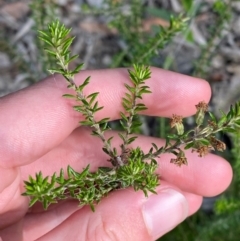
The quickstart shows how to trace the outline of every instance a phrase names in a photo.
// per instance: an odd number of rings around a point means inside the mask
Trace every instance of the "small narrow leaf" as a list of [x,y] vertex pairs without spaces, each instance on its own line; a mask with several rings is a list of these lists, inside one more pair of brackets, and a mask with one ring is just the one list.
[[81,91],[83,90],[85,86],[89,84],[90,78],[90,76],[86,78],[82,85],[79,85],[78,90]]
[[31,207],[38,201],[38,197],[33,197],[35,198],[32,198],[29,204],[29,207]]
[[76,99],[76,96],[69,94],[63,94],[65,95],[61,95],[66,98]]
[[129,138],[127,142],[127,144],[129,144],[133,142],[133,140],[134,142],[137,137],[138,136],[136,136]]
[[155,150],[157,151],[158,149],[157,145],[155,143],[151,143]]
[[199,142],[206,146],[210,145],[210,141],[206,139],[203,138],[197,141]]
[[[78,65],[77,66],[74,70],[74,73],[78,73],[84,65],[84,63],[81,63]],[[89,76],[89,78],[90,78],[90,77]]]
[[63,74],[65,73],[64,70],[58,69],[48,69],[48,71],[52,74],[56,73],[64,75]]
[[79,57],[79,55],[75,55],[71,57],[66,61],[65,62],[64,64],[66,65],[73,61]]
[[187,144],[184,148],[186,150],[192,148],[194,146],[194,142],[191,142]]
[[92,122],[87,120],[83,121],[80,121],[79,123],[84,126],[92,126]]

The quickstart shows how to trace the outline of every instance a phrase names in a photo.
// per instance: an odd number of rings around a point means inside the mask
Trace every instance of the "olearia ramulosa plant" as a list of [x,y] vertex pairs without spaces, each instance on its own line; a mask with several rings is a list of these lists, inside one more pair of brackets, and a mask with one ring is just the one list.
[[[31,206],[38,201],[42,202],[46,210],[51,203],[56,203],[60,200],[70,198],[77,199],[81,205],[89,205],[94,211],[94,205],[110,192],[114,190],[133,187],[135,191],[142,190],[147,197],[148,192],[156,193],[155,190],[160,183],[159,176],[156,172],[158,165],[156,158],[160,157],[162,153],[171,153],[176,156],[169,161],[178,166],[187,165],[187,161],[184,150],[189,149],[198,152],[199,156],[204,156],[211,150],[215,150],[222,151],[226,148],[224,143],[215,137],[216,133],[221,131],[230,132],[235,132],[240,126],[240,103],[235,104],[227,114],[222,113],[222,116],[218,121],[213,114],[207,110],[208,106],[205,102],[201,102],[196,106],[197,110],[196,115],[196,128],[185,132],[181,116],[173,115],[170,124],[172,128],[176,129],[176,134],[168,135],[165,145],[160,147],[153,143],[149,151],[145,154],[140,147],[132,148],[130,144],[136,140],[137,136],[133,135],[133,130],[141,124],[138,118],[138,114],[142,111],[147,109],[142,100],[143,95],[152,93],[146,82],[151,78],[151,72],[150,67],[142,65],[134,65],[132,69],[128,71],[131,85],[125,83],[126,92],[122,99],[122,103],[124,111],[120,113],[123,131],[118,133],[122,143],[118,149],[112,145],[112,137],[106,138],[105,132],[110,129],[108,125],[109,118],[105,118],[101,120],[97,121],[94,115],[103,108],[96,99],[99,93],[92,93],[86,96],[84,93],[84,89],[90,81],[90,77],[86,78],[81,85],[77,85],[74,80],[74,76],[81,70],[83,64],[79,64],[75,69],[71,70],[68,65],[79,56],[75,55],[71,56],[70,47],[75,37],[69,37],[70,30],[58,21],[53,21],[48,27],[47,31],[40,31],[40,39],[49,46],[46,50],[49,54],[55,58],[58,68],[49,70],[52,73],[57,73],[63,75],[67,82],[69,88],[73,89],[75,94],[65,94],[64,97],[73,99],[77,102],[73,109],[81,113],[86,118],[80,124],[92,127],[92,134],[101,139],[103,146],[102,150],[110,157],[106,161],[111,161],[112,167],[99,167],[97,171],[93,172],[89,171],[89,165],[80,172],[77,172],[68,166],[66,175],[62,168],[59,174],[54,173],[51,177],[43,177],[41,172],[37,173],[35,178],[30,176],[28,181],[25,181],[25,193],[22,194],[31,198],[30,205]],[[204,125],[206,115],[208,113],[209,119],[208,123]]]

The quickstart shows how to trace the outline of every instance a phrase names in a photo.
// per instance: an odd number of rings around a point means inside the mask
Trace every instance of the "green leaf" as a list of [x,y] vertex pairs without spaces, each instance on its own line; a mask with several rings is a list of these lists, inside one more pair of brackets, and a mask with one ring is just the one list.
[[96,92],[94,93],[93,93],[87,96],[87,99],[90,99],[89,103],[90,107],[98,95],[99,93],[100,92]]
[[93,203],[89,203],[90,209],[91,207],[92,212],[95,212],[95,208]]
[[73,108],[74,110],[82,113],[84,110],[83,106],[73,106]]
[[101,119],[98,123],[98,124],[102,124],[107,122],[111,119],[109,118],[105,118]]
[[135,108],[136,111],[143,111],[149,109],[143,104],[137,104]]
[[227,114],[227,120],[229,120],[233,118],[234,117],[234,113],[233,108],[231,105],[231,109]]
[[95,136],[99,136],[99,133],[97,131],[93,130],[92,131],[91,135]]
[[108,150],[104,147],[101,149],[107,154],[109,154]]
[[124,85],[133,95],[135,92],[135,87],[132,87],[125,83]]
[[48,35],[45,31],[37,30],[40,36],[43,35],[43,36],[48,37]]
[[68,165],[67,169],[68,177],[70,178],[71,177],[75,177],[76,174],[74,173],[76,173],[72,167]]
[[124,134],[119,132],[118,134],[121,139],[125,142],[125,135]]
[[[133,83],[136,85],[138,84],[138,79],[137,79],[135,74],[132,70],[128,70],[129,76]],[[126,86],[126,85],[125,84],[125,86]]]
[[[78,73],[84,65],[84,63],[81,63],[78,65],[77,66],[74,70],[74,73]],[[91,76],[87,77],[90,78],[90,77]]]
[[34,191],[35,190],[34,186],[30,183],[26,181],[24,181],[26,190],[30,191]]
[[113,151],[114,156],[117,156],[117,150],[114,146]]
[[57,55],[56,51],[45,48],[45,51],[56,58],[57,56]]
[[94,112],[96,112],[104,108],[105,107],[99,107],[95,109],[94,108]]
[[212,121],[215,123],[217,122],[217,120],[213,113],[209,111],[208,112],[208,113]]
[[84,126],[91,126],[94,124],[90,121],[86,120],[82,121],[79,122],[79,123]]
[[183,6],[186,12],[187,10],[187,12],[190,11],[193,4],[193,0],[181,0]]
[[226,127],[222,129],[224,130],[222,131],[232,133],[236,133],[239,132],[235,129],[237,128]]
[[158,149],[157,145],[155,143],[151,143],[155,150],[157,151]]
[[41,170],[39,173],[36,173],[36,181],[38,184],[42,184],[43,179]]
[[[56,173],[54,173],[51,178],[51,182],[48,188],[50,189],[54,187],[57,177],[56,179]],[[59,177],[60,181],[61,184],[62,179],[61,181],[62,177],[64,182],[64,178],[63,169],[61,169],[60,172],[60,179]]]
[[49,38],[43,36],[39,36],[39,37],[41,40],[49,45],[54,48],[54,44],[52,42]]
[[38,201],[38,197],[35,197],[31,199],[29,205],[29,207],[31,207]]
[[[30,176],[29,175],[29,180],[31,184],[32,186],[32,184],[36,184],[36,180],[32,178],[34,177]],[[37,175],[37,174],[36,173],[36,175]]]
[[152,93],[152,91],[145,89],[141,89],[139,93],[140,97],[143,93],[144,94]]
[[191,142],[187,144],[184,148],[186,150],[192,148],[194,146],[194,142]]
[[174,134],[171,134],[167,135],[167,138],[172,139],[178,139],[180,137],[178,135]]
[[220,127],[224,124],[225,124],[227,120],[227,116],[225,115],[223,116],[222,116],[218,122],[218,126]]
[[79,57],[79,55],[73,55],[73,56],[69,58],[69,59],[64,62],[65,66],[66,65],[73,61]]
[[111,129],[108,125],[108,122],[103,122],[105,123],[101,123],[101,130],[104,131]]
[[[61,42],[61,46],[62,48],[61,52],[64,54],[67,52],[74,39],[74,37],[69,37],[71,38],[68,38]],[[77,58],[78,56],[79,55],[75,55],[71,58],[75,59]],[[71,61],[72,60],[68,61],[71,62]],[[76,58],[75,56],[76,56],[77,56]]]
[[122,128],[125,130],[127,129],[126,123],[122,120],[119,120],[119,122]]
[[108,138],[107,142],[110,146],[111,142],[112,138],[113,140],[113,136],[109,138]]
[[88,76],[85,80],[82,85],[79,85],[78,89],[81,93],[82,91],[84,88],[84,87],[88,85],[90,81],[90,76]]
[[[84,99],[81,99],[82,102],[85,106],[89,106],[89,104],[86,99],[82,98]],[[96,101],[96,103],[97,103],[97,102]]]
[[65,95],[61,95],[66,98],[76,99],[76,96],[71,94],[63,94]]
[[64,75],[65,71],[64,73],[64,70],[58,69],[48,69],[48,71],[52,74],[56,73]]
[[135,137],[132,137],[127,140],[127,144],[129,144],[133,142],[134,141],[136,141],[134,140],[138,137],[137,136],[133,136]]
[[240,125],[240,118],[239,120],[235,120],[234,122],[236,125]]
[[127,122],[128,120],[127,116],[122,112],[120,112],[120,115],[123,120]]
[[95,112],[97,110],[98,106],[98,102],[95,102],[93,108],[92,106],[92,111]]
[[83,179],[89,174],[89,170],[90,166],[89,163],[86,168],[85,167],[81,173],[77,173],[76,177],[77,177],[78,180]]
[[43,202],[43,206],[45,210],[46,210],[50,203],[49,203],[47,199],[44,199]]
[[201,139],[196,141],[199,142],[204,145],[206,146],[210,145],[210,141],[204,138]]

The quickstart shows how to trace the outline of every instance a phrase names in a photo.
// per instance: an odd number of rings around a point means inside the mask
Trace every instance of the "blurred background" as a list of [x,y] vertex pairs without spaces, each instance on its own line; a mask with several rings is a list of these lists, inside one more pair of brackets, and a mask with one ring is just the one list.
[[[80,54],[76,64],[84,62],[84,69],[98,69],[130,66],[134,63],[141,63],[151,65],[181,73],[206,79],[211,85],[213,94],[210,104],[210,108],[218,117],[220,109],[227,112],[229,106],[240,99],[240,1],[234,0],[112,0],[18,0],[0,0],[0,97],[23,88],[36,82],[49,75],[47,69],[54,66],[54,62],[44,53],[44,45],[37,37],[37,30],[42,30],[47,28],[48,23],[57,18],[67,26],[72,28],[72,34],[75,38],[72,49],[72,54]],[[201,210],[165,236],[160,239],[166,241],[232,241],[239,240],[240,230],[240,134],[228,135],[223,133],[219,136],[227,143],[228,150],[224,155],[234,167],[234,180],[228,190],[222,196],[211,198],[205,198]],[[142,117],[143,125],[138,132],[148,135],[165,137],[169,129],[168,122],[165,118]],[[193,123],[193,119],[187,118],[186,125],[190,128]],[[111,127],[119,128],[118,122],[114,122]]]

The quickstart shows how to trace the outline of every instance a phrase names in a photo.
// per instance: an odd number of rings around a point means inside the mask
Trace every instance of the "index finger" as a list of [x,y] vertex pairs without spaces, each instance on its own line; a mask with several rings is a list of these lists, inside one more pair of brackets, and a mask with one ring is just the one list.
[[[11,167],[24,165],[33,161],[40,157],[62,142],[78,125],[79,120],[83,120],[81,114],[72,110],[73,101],[62,98],[62,95],[71,92],[66,87],[66,83],[62,76],[52,76],[29,87],[4,97],[0,99],[0,108],[1,112],[0,117],[0,166],[5,167]],[[173,113],[185,116],[192,115],[195,111],[195,104],[203,100],[207,102],[210,98],[211,91],[208,82],[199,79],[151,67],[152,76],[147,83],[150,87],[152,94],[148,94],[144,96],[143,100],[148,109],[144,114],[156,116],[171,116]],[[126,69],[111,69],[105,70],[83,71],[76,76],[76,83],[81,84],[87,76],[91,76],[90,84],[86,88],[86,95],[95,92],[100,92],[98,97],[99,105],[105,108],[96,114],[97,119],[109,117],[113,120],[119,118],[119,113],[122,109],[121,101],[126,90],[123,84],[129,81],[128,74]]]

